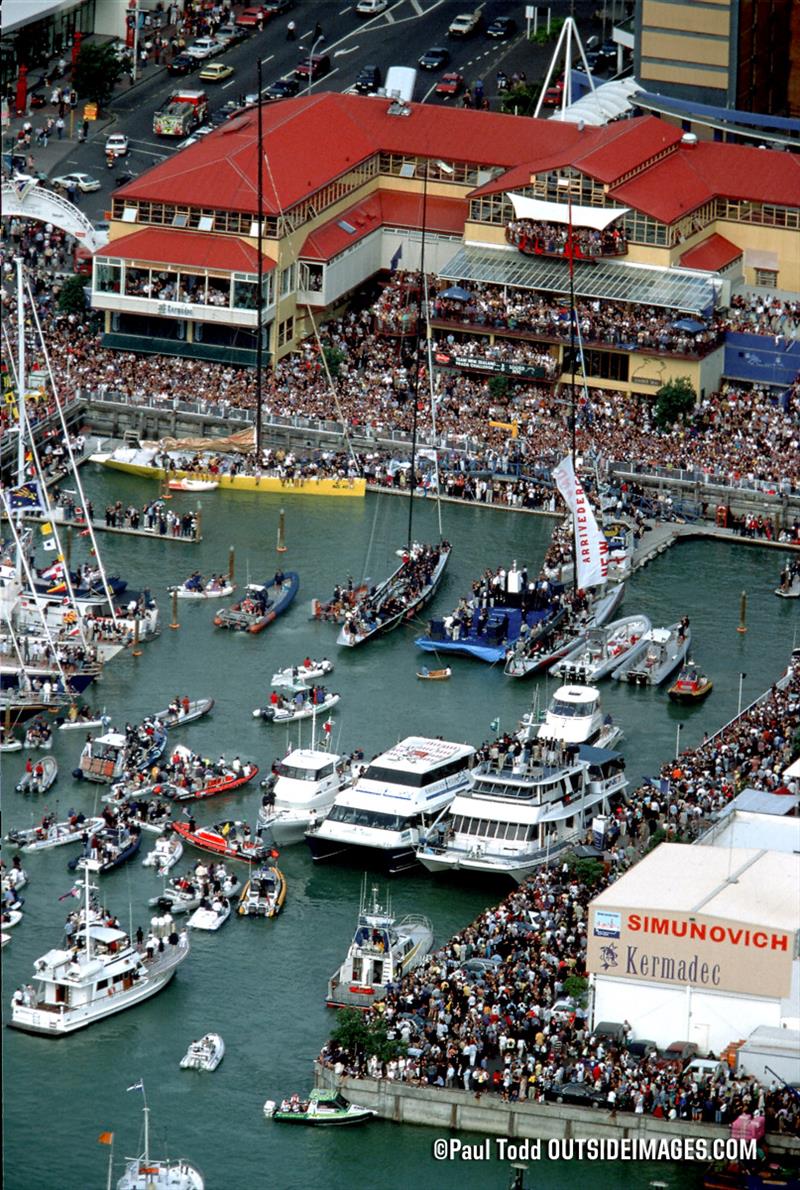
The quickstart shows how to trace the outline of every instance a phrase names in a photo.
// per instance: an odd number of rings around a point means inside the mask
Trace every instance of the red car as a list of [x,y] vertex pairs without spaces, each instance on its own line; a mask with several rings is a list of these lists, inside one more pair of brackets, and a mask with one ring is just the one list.
[[311,81],[315,81],[329,73],[331,69],[330,57],[326,54],[316,54],[309,58],[302,59],[295,68],[294,74],[297,79],[303,81],[308,81],[310,76]]
[[456,72],[445,73],[435,87],[435,93],[446,97],[459,95],[464,90],[465,82],[464,77],[460,74]]
[[555,107],[561,104],[564,87],[563,82],[560,81],[554,85],[548,88],[545,92],[543,99],[543,106],[550,107]]
[[240,27],[249,28],[256,27],[260,20],[264,25],[269,20],[270,12],[260,5],[244,9],[236,19],[235,24]]

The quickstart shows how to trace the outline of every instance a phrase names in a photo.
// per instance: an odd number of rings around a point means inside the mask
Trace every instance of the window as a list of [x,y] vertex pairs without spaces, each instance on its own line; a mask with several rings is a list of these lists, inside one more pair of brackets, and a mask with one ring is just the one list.
[[308,292],[321,292],[323,287],[324,270],[324,266],[321,264],[299,263],[299,289]]
[[599,378],[626,382],[629,377],[629,354],[594,350],[584,351],[584,358],[586,375]]
[[254,310],[257,305],[257,279],[248,275],[235,275],[233,279],[233,306],[238,308]]
[[284,346],[293,339],[294,331],[294,318],[290,317],[279,324],[278,331],[278,347]]
[[280,279],[280,297],[286,296],[294,291],[296,287],[296,265],[292,264],[281,270]]
[[119,293],[121,288],[122,269],[120,263],[112,263],[102,260],[98,260],[95,265],[95,272],[94,285],[98,292]]
[[778,281],[778,271],[774,270],[762,269],[757,268],[755,271],[755,285],[773,288],[777,287]]

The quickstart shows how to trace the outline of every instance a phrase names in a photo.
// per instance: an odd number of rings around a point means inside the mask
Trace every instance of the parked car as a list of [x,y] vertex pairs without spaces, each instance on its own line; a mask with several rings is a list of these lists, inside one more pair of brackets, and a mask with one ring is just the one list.
[[547,1020],[556,1022],[562,1024],[572,1025],[576,1019],[577,1006],[575,1002],[572,998],[567,997],[557,1000],[545,1014]]
[[459,95],[464,90],[465,82],[464,77],[460,74],[456,72],[450,72],[443,75],[435,88],[435,93],[446,97]]
[[328,54],[314,54],[309,58],[301,59],[294,71],[296,78],[305,81],[314,81],[327,75],[331,69],[331,62]]
[[493,20],[486,30],[487,36],[499,40],[511,37],[517,30],[517,24],[516,20],[510,17],[502,16]]
[[448,36],[452,37],[461,38],[469,36],[478,31],[481,23],[481,15],[479,9],[472,12],[460,14],[455,17],[448,28]]
[[270,18],[265,5],[258,5],[249,7],[244,9],[235,20],[235,24],[240,27],[251,29],[255,28],[259,24],[259,20],[264,23]]
[[624,1042],[626,1034],[626,1028],[621,1022],[601,1021],[594,1025],[593,1033],[596,1038],[601,1038],[610,1040],[619,1045]]
[[680,1071],[699,1054],[699,1047],[694,1043],[686,1041],[676,1041],[667,1046],[658,1060],[657,1065],[662,1068],[674,1068]]
[[198,60],[203,61],[222,51],[223,46],[213,37],[201,37],[195,42],[188,46],[185,51],[187,55]]
[[122,186],[134,180],[137,175],[127,171],[123,171],[115,174],[115,184],[118,186]]
[[219,42],[226,48],[231,47],[244,41],[250,36],[250,31],[247,27],[238,26],[232,22],[221,26],[217,29],[214,35]]
[[379,66],[375,65],[366,65],[360,71],[355,82],[355,90],[361,94],[368,94],[374,92],[381,86],[382,78],[382,72]]
[[285,13],[293,7],[293,0],[266,0],[261,7],[269,17]]
[[51,187],[66,190],[73,186],[83,193],[93,192],[101,189],[101,182],[87,174],[74,172],[69,174],[60,176],[51,180]]
[[433,47],[418,58],[418,65],[425,70],[436,71],[446,66],[450,59],[450,51],[444,47]]
[[559,81],[545,91],[543,99],[543,106],[548,107],[556,107],[561,103],[564,89],[563,82]]
[[129,144],[128,137],[124,134],[110,134],[105,141],[105,153],[108,154],[112,153],[116,156],[127,156],[129,149]]
[[639,1061],[643,1061],[650,1057],[658,1056],[658,1047],[655,1041],[648,1039],[633,1039],[627,1041],[626,1048],[628,1054]]
[[730,1076],[730,1068],[726,1063],[716,1059],[695,1057],[689,1063],[683,1072],[684,1075],[689,1075],[693,1078],[702,1081],[709,1079],[727,1081]]
[[197,69],[198,65],[198,59],[183,51],[175,57],[169,64],[167,69],[170,74],[177,76],[183,76]]
[[388,0],[360,0],[355,9],[356,15],[364,18],[375,16],[385,11],[388,7]]
[[554,1085],[545,1091],[545,1101],[570,1104],[576,1106],[599,1107],[606,1104],[607,1100],[605,1093],[595,1090],[592,1084],[569,1082],[558,1085]]
[[234,66],[219,62],[217,63],[209,63],[200,71],[199,76],[200,80],[207,82],[220,82],[230,77],[234,72]]
[[266,88],[263,93],[263,99],[270,102],[297,95],[300,85],[299,80],[295,77],[289,77],[289,78],[277,80]]

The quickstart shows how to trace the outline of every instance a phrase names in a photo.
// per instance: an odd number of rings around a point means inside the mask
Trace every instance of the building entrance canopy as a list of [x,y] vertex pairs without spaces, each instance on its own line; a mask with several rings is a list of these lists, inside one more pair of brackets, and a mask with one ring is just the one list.
[[605,229],[616,219],[626,214],[630,208],[591,207],[572,205],[541,200],[508,191],[507,198],[513,203],[516,218],[532,220],[533,222],[566,225],[571,221],[574,227],[594,229],[600,231]]
[[[700,314],[710,314],[716,303],[718,287],[712,278],[678,270],[598,261],[591,266],[577,264],[574,270],[575,297],[655,306]],[[480,284],[502,285],[548,293],[569,294],[570,284],[567,261],[537,257],[525,257],[513,250],[462,247],[440,272],[441,278],[457,283],[467,281]]]

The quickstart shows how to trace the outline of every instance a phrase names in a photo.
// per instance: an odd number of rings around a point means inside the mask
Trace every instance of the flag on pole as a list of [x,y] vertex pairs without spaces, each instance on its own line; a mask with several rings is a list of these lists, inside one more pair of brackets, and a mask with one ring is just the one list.
[[608,558],[608,541],[598,527],[597,522],[585,492],[574,470],[572,459],[568,454],[553,471],[553,477],[566,504],[573,516],[575,540],[575,551],[577,566],[576,585],[583,590],[605,582],[607,578]]
[[49,535],[53,533],[53,525],[49,522],[43,522],[40,526],[40,532],[44,535]]
[[332,722],[329,718],[323,725],[323,729],[326,734],[330,735],[332,728]]
[[144,1090],[143,1082],[141,1080],[136,1083],[126,1088],[128,1092],[138,1090]]
[[38,481],[33,480],[17,486],[8,492],[8,505],[11,511],[32,508],[43,508]]
[[390,272],[394,272],[398,269],[400,261],[402,258],[402,243],[401,243],[392,257],[390,261]]
[[55,551],[57,548],[57,543],[54,536],[45,539],[42,543],[42,548],[46,551]]
[[80,888],[74,885],[68,892],[58,897],[58,899],[60,902],[65,900],[71,897],[79,897],[81,894]]
[[62,578],[64,574],[63,558],[60,555],[57,560],[49,566],[43,569],[40,574],[41,579],[52,580]]
[[113,1132],[104,1131],[99,1135],[98,1140],[98,1144],[109,1145],[113,1145]]
[[52,587],[47,589],[46,593],[52,595],[61,594],[67,591],[67,587],[66,582],[62,580],[62,581],[55,583]]

